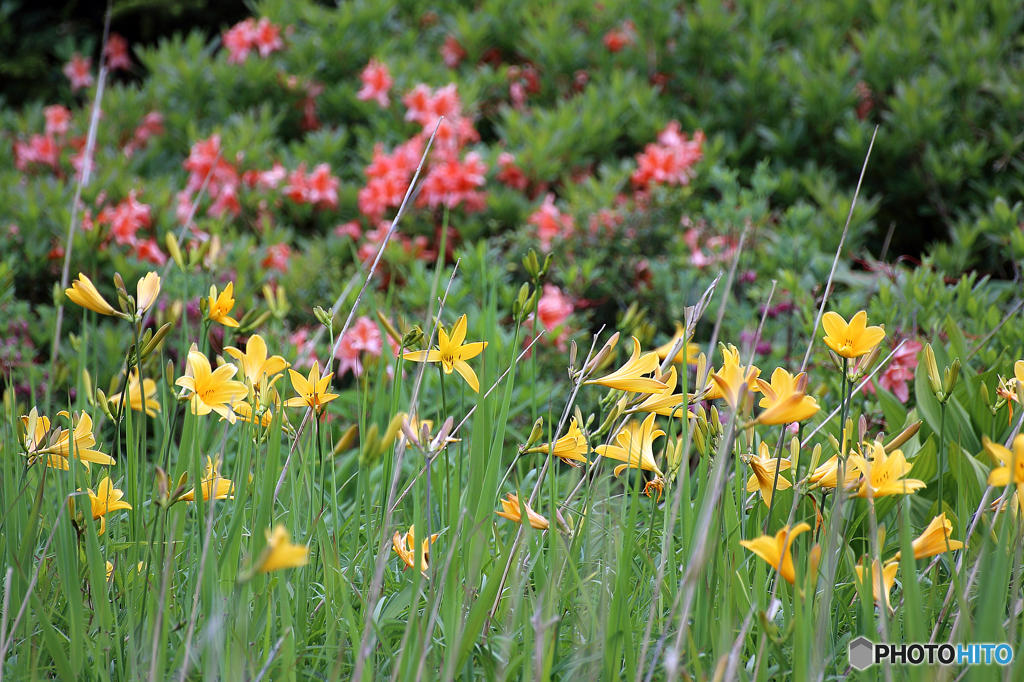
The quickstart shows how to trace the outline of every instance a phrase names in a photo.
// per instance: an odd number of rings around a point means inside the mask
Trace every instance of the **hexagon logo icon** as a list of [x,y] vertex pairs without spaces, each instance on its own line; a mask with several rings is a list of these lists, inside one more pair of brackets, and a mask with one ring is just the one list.
[[874,644],[864,636],[860,636],[850,642],[848,647],[850,665],[856,670],[861,671],[874,664]]

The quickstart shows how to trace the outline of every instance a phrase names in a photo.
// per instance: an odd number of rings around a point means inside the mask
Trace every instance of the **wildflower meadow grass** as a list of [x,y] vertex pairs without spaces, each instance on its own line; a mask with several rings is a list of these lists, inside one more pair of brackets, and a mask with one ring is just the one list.
[[[757,2],[654,6],[665,27],[622,2],[423,7],[418,3],[259,3],[258,12],[207,42],[199,33],[134,48],[107,26],[102,47],[85,42],[58,67],[62,101],[0,110],[6,142],[0,152],[0,384],[0,680],[1005,680],[1024,679],[1024,300],[1020,145],[1004,125],[1018,88],[993,76],[1020,55],[999,37],[1024,20],[1007,2],[986,4],[977,79],[962,82],[1000,103],[984,106],[951,86],[941,97],[962,97],[985,114],[940,136],[920,68],[944,73],[964,11],[877,1],[872,8],[773,8]],[[875,644],[1003,644],[1010,660],[863,664],[849,650],[861,637]],[[725,106],[753,100],[762,57],[773,47],[803,122],[747,125]],[[937,66],[901,59],[887,22],[925,23]],[[942,238],[895,258],[908,205],[944,223]],[[828,52],[833,29],[803,30],[826,16],[847,28],[860,53]],[[954,192],[932,158],[941,143],[964,174]],[[704,47],[716,36],[750,58],[722,62]],[[886,162],[912,155],[912,172],[895,180]],[[829,127],[830,152],[800,156]],[[842,93],[823,93],[826,72],[848,80]],[[985,145],[967,144],[980,125]]]

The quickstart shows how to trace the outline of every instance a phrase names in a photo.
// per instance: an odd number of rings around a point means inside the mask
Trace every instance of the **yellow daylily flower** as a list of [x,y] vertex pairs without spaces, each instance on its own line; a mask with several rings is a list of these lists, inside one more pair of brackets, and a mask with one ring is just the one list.
[[[993,442],[983,435],[983,446],[990,456],[1003,465],[991,470],[988,479],[988,484],[997,487],[1004,487],[1015,483],[1018,499],[1024,500],[1024,434],[1018,434],[1012,442],[1012,451],[999,443]],[[1020,507],[1024,511],[1024,504]]]
[[329,392],[329,385],[333,372],[329,373],[323,377],[319,377],[319,370],[318,361],[314,361],[307,378],[294,370],[289,369],[292,385],[298,396],[289,399],[284,402],[285,407],[310,407],[319,415],[324,405],[339,396]]
[[856,358],[870,353],[885,337],[884,327],[878,326],[867,327],[867,313],[863,311],[858,312],[849,323],[837,313],[830,311],[824,315],[822,322],[826,335],[823,339],[827,346],[843,358]]
[[253,424],[257,424],[263,428],[268,428],[272,422],[273,418],[273,412],[269,407],[265,409],[258,409],[255,415],[253,412],[252,405],[244,400],[233,402],[232,408],[237,418]]
[[290,568],[299,567],[308,564],[309,547],[305,545],[298,545],[291,542],[290,535],[283,524],[277,524],[273,530],[266,529],[265,534],[267,541],[267,547],[255,565],[255,572],[264,573]]
[[[414,568],[417,562],[414,554],[416,550],[415,535],[415,528],[413,524],[406,535],[397,530],[393,537],[393,548],[408,568]],[[435,533],[423,541],[419,553],[420,570],[425,574],[429,567],[429,556],[430,544],[435,543],[439,535]]]
[[235,303],[233,292],[233,282],[229,282],[222,292],[218,293],[216,285],[211,286],[208,302],[209,309],[207,316],[211,322],[217,322],[228,327],[238,327],[239,323],[229,315]]
[[818,412],[820,407],[814,398],[806,395],[807,376],[804,372],[792,377],[784,368],[777,368],[772,375],[770,384],[759,378],[755,380],[764,396],[759,403],[760,407],[765,408],[755,421],[764,425],[778,425],[804,421]]
[[[815,469],[811,475],[809,481],[812,485],[817,483],[817,487],[824,488],[835,489],[837,485],[839,459],[837,454],[832,457]],[[859,480],[860,474],[858,470],[847,462],[844,473],[844,487],[849,488]]]
[[[155,417],[162,407],[157,399],[157,388],[154,380],[147,378],[143,380],[141,390],[137,370],[133,368],[128,385],[129,405],[133,411],[143,411],[143,390],[145,394],[145,412],[150,417]],[[123,400],[123,391],[113,395],[109,399],[112,405],[119,407]]]
[[50,430],[50,421],[47,417],[38,415],[34,407],[27,416],[21,416],[26,435],[25,446],[31,464],[46,457],[48,467],[69,470],[68,458],[73,455],[87,467],[90,462],[105,465],[117,464],[113,458],[95,449],[96,441],[93,432],[93,423],[91,417],[85,412],[79,413],[77,422],[65,411],[58,413],[73,422],[73,429],[58,428],[47,440],[46,435]]
[[108,559],[105,563],[105,572],[107,581],[110,581],[112,579],[114,567],[112,563]]
[[[572,417],[566,434],[555,441],[552,454],[568,464],[578,467],[577,462],[587,463],[589,462],[585,455],[590,451],[586,438],[579,427],[576,418]],[[530,451],[547,455],[551,450],[550,444],[543,444]]]
[[467,315],[463,315],[455,324],[450,337],[442,327],[438,326],[438,344],[437,349],[431,350],[408,351],[403,354],[402,358],[415,362],[440,362],[445,374],[451,374],[453,370],[458,372],[475,392],[479,392],[479,381],[472,367],[465,361],[480,355],[487,346],[487,342],[464,343],[467,331]]
[[[226,499],[233,499],[233,491],[234,485],[232,481],[222,476],[218,470],[218,463],[208,456],[206,468],[201,485],[201,494],[204,501]],[[180,500],[194,502],[196,498],[196,487],[180,496]]]
[[206,355],[194,350],[189,352],[187,362],[191,374],[178,378],[175,384],[191,392],[191,405],[193,414],[201,416],[208,414],[213,410],[233,424],[236,418],[231,405],[248,394],[248,388],[241,382],[233,380],[238,368],[235,365],[225,364],[213,371]]
[[263,376],[270,376],[270,385],[274,384],[275,376],[291,366],[281,355],[268,356],[268,349],[264,340],[259,334],[254,334],[249,339],[244,353],[235,347],[227,347],[223,350],[236,360],[245,379],[254,387],[259,387]]
[[89,278],[80,272],[78,278],[73,282],[71,288],[65,289],[65,293],[70,300],[78,305],[103,315],[123,317],[128,317],[112,307],[103,297]]
[[[521,524],[522,522],[520,506],[520,501],[517,494],[512,493],[507,493],[507,499],[500,500],[503,510],[496,512],[497,515]],[[523,506],[526,510],[530,526],[536,529],[545,530],[549,528],[549,523],[547,519],[533,510],[524,501]]]
[[914,466],[906,461],[902,451],[898,449],[887,455],[882,443],[876,441],[870,445],[871,453],[870,461],[861,455],[851,454],[848,459],[848,464],[858,469],[863,476],[860,487],[852,496],[866,499],[870,491],[872,497],[906,494],[911,494],[926,487],[926,483],[920,480],[903,478]]
[[653,372],[658,368],[658,358],[656,353],[651,352],[641,355],[641,348],[638,340],[634,335],[633,340],[633,350],[630,358],[624,365],[614,372],[601,378],[585,381],[585,385],[596,384],[623,391],[641,393],[659,393],[668,388],[664,382],[643,375]]
[[666,388],[660,392],[651,394],[646,400],[636,407],[635,411],[641,412],[654,413],[662,416],[677,417],[689,416],[689,418],[694,418],[693,414],[689,413],[687,407],[689,402],[687,396],[681,393],[674,393],[678,382],[676,368],[672,365],[666,374],[658,378],[665,382]]
[[[883,600],[883,595],[879,593],[879,572],[881,572],[884,584],[884,601],[887,609],[892,613],[889,594],[895,583],[895,578],[899,565],[897,561],[891,561],[885,565],[880,569],[878,560],[872,561],[871,583],[872,593],[874,601],[880,605]],[[867,578],[867,573],[864,567],[858,564],[854,568],[859,582],[863,583]]]
[[793,586],[795,582],[795,569],[791,554],[791,546],[796,536],[811,529],[810,524],[802,522],[791,530],[788,525],[779,530],[774,537],[766,535],[761,536],[752,540],[741,540],[740,544],[758,556],[779,572],[782,577]]
[[136,303],[137,313],[142,314],[149,310],[155,301],[160,292],[161,284],[160,278],[156,272],[149,272],[137,282],[137,292]]
[[660,478],[665,478],[664,474],[658,467],[654,459],[653,450],[653,443],[654,439],[664,436],[665,432],[657,428],[655,422],[656,415],[652,413],[637,427],[634,422],[616,434],[616,445],[600,445],[595,448],[595,452],[604,457],[626,463],[616,466],[614,473],[618,477],[625,468],[637,468],[653,472]]
[[748,393],[759,392],[760,388],[757,379],[760,374],[760,369],[752,365],[748,371],[746,365],[741,365],[739,352],[734,345],[730,344],[721,348],[724,360],[722,367],[718,372],[712,374],[711,377],[717,389],[717,393],[707,395],[704,399],[724,398],[731,408],[737,409],[741,388],[746,384]]
[[[696,364],[698,355],[700,351],[698,344],[687,341],[679,350],[672,360],[673,364],[681,364],[685,361],[689,364]],[[684,326],[678,320],[675,324],[675,333],[670,341],[654,350],[659,360],[664,361],[667,357],[673,346],[685,333]]]
[[[934,556],[949,551],[954,551],[964,548],[964,543],[949,538],[953,526],[943,513],[933,518],[921,535],[912,542],[913,552],[915,560]],[[898,561],[902,555],[898,551],[892,561]]]
[[747,492],[759,491],[765,505],[770,507],[773,493],[773,486],[777,490],[784,490],[793,486],[780,472],[776,486],[775,482],[777,466],[783,471],[791,468],[791,462],[788,458],[778,459],[772,456],[767,444],[763,442],[760,445],[758,456],[750,456],[745,458],[753,473],[748,480],[746,488]]
[[98,535],[103,535],[105,531],[105,515],[111,512],[121,510],[131,510],[132,508],[130,504],[122,500],[124,492],[115,488],[108,477],[104,477],[99,484],[95,493],[91,488],[87,490],[91,505],[91,514],[93,519],[101,521]]

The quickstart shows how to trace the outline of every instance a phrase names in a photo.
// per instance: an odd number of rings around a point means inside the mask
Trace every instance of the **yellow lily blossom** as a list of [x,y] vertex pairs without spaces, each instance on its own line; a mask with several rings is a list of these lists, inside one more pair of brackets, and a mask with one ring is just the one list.
[[719,371],[710,375],[718,390],[716,394],[709,394],[705,399],[724,398],[733,409],[737,409],[740,391],[743,386],[747,386],[748,393],[760,392],[760,387],[757,380],[761,370],[752,365],[748,371],[745,365],[741,365],[739,352],[734,345],[730,344],[721,348],[724,360],[722,367]]
[[207,316],[211,322],[217,322],[228,327],[238,327],[239,323],[229,315],[235,303],[233,292],[233,282],[229,282],[222,292],[218,293],[216,285],[211,286],[208,302],[209,309]]
[[[931,557],[949,551],[954,551],[964,548],[964,543],[949,538],[953,526],[943,513],[933,518],[921,535],[912,542],[913,553],[915,560]],[[897,552],[893,559],[894,562],[900,559],[901,553]]]
[[254,415],[251,403],[244,400],[233,402],[232,408],[237,418],[253,424],[257,424],[263,428],[268,428],[272,422],[273,418],[273,413],[270,408],[264,409],[258,409]]
[[[688,364],[696,364],[698,355],[700,351],[698,344],[690,342],[685,342],[682,346],[672,360],[672,364],[682,364],[684,361]],[[659,360],[664,361],[667,357],[673,346],[684,334],[685,330],[682,324],[678,320],[675,324],[676,330],[671,340],[665,344],[658,347],[654,350]]]
[[791,530],[788,525],[779,530],[774,537],[766,535],[761,536],[752,540],[741,540],[740,544],[768,563],[791,585],[795,583],[795,569],[791,554],[791,546],[796,536],[811,529],[810,524],[802,522]]
[[636,407],[634,411],[652,413],[664,416],[675,417],[682,417],[688,415],[691,419],[695,416],[687,411],[688,401],[687,396],[681,393],[674,393],[678,382],[676,368],[672,365],[666,374],[658,378],[665,382],[666,388],[660,392],[651,394],[646,400]]
[[[1004,487],[1012,484],[1016,484],[1018,499],[1024,500],[1024,434],[1018,434],[1012,442],[1012,451],[999,443],[995,443],[983,435],[983,446],[990,456],[1003,465],[991,470],[988,479],[988,484],[997,487]],[[1020,507],[1024,511],[1024,504]]]
[[89,278],[80,272],[78,278],[73,282],[71,288],[65,289],[65,293],[70,300],[78,305],[103,315],[125,317],[123,313],[113,308],[103,297]]
[[848,459],[848,463],[860,471],[863,476],[860,487],[852,496],[866,499],[870,493],[872,497],[906,494],[911,494],[926,487],[926,483],[920,480],[903,478],[914,466],[906,461],[902,451],[898,449],[887,455],[882,443],[876,441],[870,445],[871,453],[870,461],[861,455],[851,454]]
[[108,559],[105,563],[105,568],[106,580],[109,581],[112,579],[114,568],[113,564]]
[[792,377],[784,368],[777,368],[772,375],[770,384],[759,378],[755,380],[764,396],[759,403],[760,407],[765,408],[755,421],[764,425],[777,425],[803,421],[817,413],[821,409],[814,398],[806,395],[807,376],[804,372]]
[[[222,476],[218,470],[217,463],[211,457],[207,456],[206,468],[201,485],[201,494],[204,501],[226,499],[232,499],[234,485],[232,481]],[[196,498],[196,487],[184,494],[178,499],[186,501],[194,502]]]
[[123,491],[116,489],[111,482],[109,477],[105,477],[99,484],[95,493],[91,488],[87,490],[91,505],[91,514],[93,519],[101,521],[98,535],[103,535],[105,531],[105,515],[111,512],[121,510],[131,510],[132,508],[130,504],[122,500]]
[[292,385],[298,396],[289,399],[284,402],[285,407],[308,407],[314,409],[317,415],[321,413],[324,405],[339,396],[329,392],[329,385],[333,372],[329,373],[323,377],[319,377],[319,363],[315,361],[306,379],[299,372],[289,369]]
[[884,327],[878,326],[867,327],[867,315],[865,311],[860,311],[847,323],[845,319],[837,313],[830,311],[824,315],[822,322],[826,335],[823,339],[827,346],[843,358],[856,358],[870,353],[885,337]]
[[266,529],[265,534],[267,541],[267,547],[255,565],[255,572],[264,573],[290,568],[299,567],[308,564],[309,547],[305,545],[298,545],[291,542],[290,534],[282,524],[277,524],[273,530]]
[[[885,565],[880,570],[879,563],[876,559],[872,564],[871,583],[873,598],[876,603],[881,604],[883,600],[883,595],[879,593],[879,581],[878,577],[880,571],[884,584],[884,601],[887,609],[892,613],[889,594],[895,583],[895,578],[899,565],[897,561],[891,561]],[[858,564],[854,568],[859,582],[863,583],[866,579],[866,571],[864,567]]]
[[654,459],[653,450],[653,443],[654,439],[664,436],[665,432],[657,428],[655,422],[656,415],[652,413],[637,427],[634,423],[618,432],[616,436],[616,445],[600,445],[595,448],[595,452],[604,457],[626,463],[617,466],[614,471],[615,476],[619,476],[625,468],[637,468],[653,472],[660,478],[665,478],[664,474],[658,467]]
[[268,356],[268,349],[264,340],[259,334],[254,334],[249,339],[244,353],[235,347],[227,347],[223,350],[236,360],[245,379],[254,387],[259,387],[263,376],[270,376],[270,385],[274,384],[275,376],[291,366],[281,355]]
[[230,406],[236,401],[247,395],[249,389],[242,383],[232,379],[237,371],[237,367],[226,363],[213,371],[206,355],[194,350],[189,352],[187,362],[191,374],[178,378],[175,384],[191,392],[191,405],[193,414],[201,416],[208,414],[213,410],[233,424],[236,418]]
[[[415,528],[413,524],[406,535],[397,530],[393,537],[393,549],[410,569],[416,566],[416,560],[414,554],[416,546],[415,539]],[[436,541],[440,534],[434,533],[427,539],[423,540],[419,555],[420,570],[425,574],[429,567],[429,553],[430,545]]]
[[[507,499],[500,500],[503,510],[496,512],[497,515],[521,524],[522,522],[520,506],[520,501],[517,494],[512,493],[507,493]],[[536,529],[545,530],[549,528],[549,523],[547,519],[530,508],[524,501],[523,504],[526,510],[530,526]]]
[[664,382],[648,377],[642,376],[655,371],[658,366],[658,358],[656,353],[652,352],[641,355],[641,348],[638,340],[634,335],[633,340],[633,350],[630,358],[624,365],[614,372],[599,379],[594,379],[584,382],[585,385],[597,384],[610,388],[629,392],[646,393],[659,393],[668,388]]
[[772,501],[773,489],[780,490],[791,488],[792,484],[780,473],[778,477],[777,486],[775,482],[777,466],[782,470],[791,469],[791,462],[788,458],[778,459],[772,456],[767,444],[763,442],[760,445],[758,456],[748,456],[746,460],[751,469],[752,474],[748,480],[746,488],[747,492],[759,491],[766,506],[770,506]]
[[402,358],[415,362],[440,362],[445,374],[451,374],[453,370],[458,372],[475,392],[479,392],[479,381],[472,367],[465,361],[480,355],[487,346],[487,342],[464,343],[467,331],[467,316],[463,315],[455,324],[450,337],[442,327],[438,326],[438,344],[437,349],[431,350],[408,351],[403,354]]
[[[587,463],[589,462],[585,455],[590,451],[586,438],[579,427],[576,418],[572,417],[566,434],[555,441],[552,454],[568,464],[578,467],[577,462]],[[548,455],[551,450],[550,444],[543,444],[530,451]]]
[[[156,383],[151,379],[147,378],[143,380],[141,390],[137,370],[133,368],[128,385],[129,405],[133,411],[143,411],[143,390],[145,394],[145,412],[150,417],[155,417],[162,407],[157,399],[157,390]],[[112,405],[120,408],[123,398],[123,391],[113,395],[109,399]]]
[[49,467],[69,470],[68,459],[72,454],[87,467],[90,462],[105,465],[117,464],[113,458],[95,449],[96,441],[93,432],[93,423],[91,417],[85,412],[80,413],[76,424],[67,411],[58,413],[73,422],[73,429],[58,428],[47,440],[46,436],[50,429],[50,421],[47,417],[39,415],[34,407],[29,415],[21,417],[25,433],[25,448],[28,455],[30,464],[45,457]]
[[1006,400],[1009,414],[1009,423],[1012,424],[1013,414],[1013,402],[1019,402],[1017,391],[1018,386],[1024,385],[1024,360],[1015,361],[1014,368],[1014,376],[1009,378],[999,377],[998,384],[996,391],[997,395]]
[[[814,470],[811,475],[809,481],[812,485],[815,484],[821,488],[835,489],[837,485],[839,459],[837,454],[833,456]],[[859,480],[860,474],[858,470],[847,462],[844,473],[844,487],[849,488]]]
[[156,272],[149,272],[137,282],[137,290],[136,303],[137,313],[142,314],[149,310],[155,301],[160,292],[161,284],[160,278]]

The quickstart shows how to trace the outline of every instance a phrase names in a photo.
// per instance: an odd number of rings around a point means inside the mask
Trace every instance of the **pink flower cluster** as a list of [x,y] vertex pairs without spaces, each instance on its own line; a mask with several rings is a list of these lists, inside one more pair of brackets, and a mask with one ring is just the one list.
[[[919,341],[914,340],[907,342],[895,353],[891,362],[878,380],[878,385],[894,394],[903,404],[909,400],[909,391],[908,382],[913,381],[915,377],[914,371],[918,364],[918,355],[924,347]],[[864,393],[875,393],[876,389],[873,379],[863,389]]]
[[73,92],[83,88],[88,88],[93,84],[94,80],[91,70],[92,61],[91,57],[83,57],[80,53],[75,52],[68,63],[63,66],[63,72],[70,82],[71,86]]
[[575,224],[573,217],[567,213],[562,213],[554,204],[554,194],[548,193],[540,207],[526,221],[537,228],[537,238],[543,251],[549,251],[553,240],[562,240],[572,234]]
[[395,148],[391,154],[383,153],[383,146],[379,143],[375,146],[372,161],[366,168],[367,185],[358,191],[358,203],[360,212],[375,224],[380,221],[388,208],[396,208],[400,205],[423,152],[424,142],[419,135]]
[[440,50],[444,65],[451,70],[457,68],[463,59],[467,56],[467,52],[453,35],[447,34]]
[[127,71],[131,69],[131,61],[128,49],[128,42],[124,37],[117,33],[111,33],[108,38],[104,48],[103,52],[108,68],[112,71],[122,70]]
[[619,26],[614,27],[604,34],[602,41],[606,47],[611,53],[616,53],[627,47],[635,44],[637,36],[635,23],[631,20],[626,20]]
[[387,65],[372,58],[360,75],[363,86],[357,93],[357,98],[362,101],[376,101],[379,106],[386,109],[390,106],[389,92],[393,84],[393,79],[390,74]]
[[[567,323],[575,308],[573,301],[563,293],[560,288],[552,284],[544,284],[543,292],[537,303],[537,311],[526,321],[525,326],[532,331],[537,320],[547,333],[546,340],[562,351],[566,350],[566,342],[571,331]],[[523,339],[527,347],[532,340],[532,336],[529,335]]]
[[454,82],[433,92],[427,85],[421,83],[403,97],[403,102],[407,108],[405,120],[419,123],[423,128],[422,136],[429,137],[437,130],[433,146],[434,153],[439,156],[457,155],[465,144],[479,141],[479,136],[470,118],[463,115],[461,101]]
[[222,40],[225,47],[229,51],[228,59],[229,63],[239,64],[244,63],[252,51],[256,51],[261,57],[265,58],[274,52],[283,50],[284,44],[282,39],[280,26],[274,24],[266,17],[260,18],[258,22],[253,17],[249,17],[223,33]]
[[165,119],[160,112],[152,111],[144,117],[134,130],[132,138],[125,146],[123,150],[127,157],[133,156],[135,152],[146,147],[151,139],[156,136],[161,135],[165,132],[163,123]]
[[529,180],[525,174],[515,163],[515,156],[509,152],[501,152],[497,159],[497,164],[499,168],[499,172],[495,176],[498,181],[514,189],[521,191],[525,191],[529,184]]
[[634,186],[639,189],[646,189],[651,184],[686,185],[695,176],[694,165],[703,158],[702,146],[706,138],[701,130],[695,132],[692,139],[688,139],[686,133],[681,133],[679,121],[672,121],[658,136],[657,143],[648,144],[643,152],[638,155],[637,160],[638,167],[631,177]]
[[318,164],[311,173],[307,175],[304,163],[300,163],[299,167],[288,175],[288,184],[283,191],[287,197],[297,204],[311,204],[319,208],[338,208],[338,197],[337,192],[340,185],[340,180],[331,174],[331,168],[329,164],[325,163]]
[[111,241],[123,246],[131,247],[131,253],[138,259],[158,266],[166,263],[167,257],[160,248],[154,236],[143,237],[139,235],[140,230],[149,230],[152,226],[152,206],[139,202],[136,190],[130,190],[128,197],[115,205],[102,205],[105,201],[105,193],[101,193],[97,200],[96,205],[101,207],[97,216],[93,220],[90,208],[84,211],[82,219],[82,231],[90,231],[100,228],[107,228],[101,244],[101,250]]
[[337,345],[335,356],[339,361],[338,376],[342,376],[351,370],[355,377],[361,376],[364,372],[363,359],[363,352],[373,357],[381,357],[385,338],[396,356],[400,349],[398,345],[390,336],[382,335],[378,326],[372,319],[366,316],[360,316],[349,330],[342,336]]
[[681,222],[684,227],[688,228],[684,234],[684,241],[691,251],[690,263],[698,268],[704,268],[717,263],[730,262],[734,256],[737,246],[736,240],[733,236],[709,234],[711,229],[702,221],[695,227],[689,217],[684,216]]

